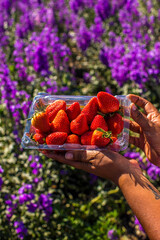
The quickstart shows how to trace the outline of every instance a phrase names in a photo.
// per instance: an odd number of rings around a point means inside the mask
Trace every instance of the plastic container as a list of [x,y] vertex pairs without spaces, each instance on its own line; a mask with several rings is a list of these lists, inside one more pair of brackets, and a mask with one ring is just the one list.
[[[27,120],[25,130],[22,138],[21,145],[24,149],[34,149],[55,150],[98,150],[104,150],[107,148],[109,148],[115,151],[121,151],[125,150],[128,146],[129,138],[129,122],[124,120],[130,118],[130,110],[129,106],[131,102],[130,101],[125,95],[116,95],[115,97],[119,100],[120,106],[121,107],[124,121],[124,127],[122,131],[118,136],[118,140],[114,143],[109,145],[104,148],[101,148],[94,145],[90,145],[72,144],[66,143],[62,145],[54,145],[38,144],[34,141],[31,138],[31,134],[32,136],[35,132],[34,128],[31,125],[31,121],[32,120]],[[33,115],[37,109],[37,106],[41,103],[45,104],[46,106],[56,100],[60,99],[66,101],[67,107],[73,103],[73,102],[78,101],[82,109],[84,107],[93,96],[82,96],[60,95],[51,95],[44,93],[39,93],[33,100],[28,117],[28,119],[31,119]]]

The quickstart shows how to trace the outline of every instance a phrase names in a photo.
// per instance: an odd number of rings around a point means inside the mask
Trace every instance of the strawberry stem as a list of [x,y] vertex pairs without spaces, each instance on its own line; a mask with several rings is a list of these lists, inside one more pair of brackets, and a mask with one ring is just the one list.
[[109,138],[111,139],[112,132],[110,131],[106,131],[101,128],[97,128],[96,130],[102,132],[103,133],[102,137]]
[[28,119],[24,119],[27,121],[33,119],[31,118],[26,118]]
[[103,113],[99,111],[98,110],[97,114],[102,116],[105,117],[107,115]]

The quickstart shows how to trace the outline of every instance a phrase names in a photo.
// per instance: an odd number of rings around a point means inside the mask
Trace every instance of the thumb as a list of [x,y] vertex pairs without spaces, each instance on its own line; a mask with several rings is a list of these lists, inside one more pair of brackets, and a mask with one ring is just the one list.
[[136,107],[134,103],[132,103],[131,106],[131,115],[134,121],[138,123],[142,129],[143,131],[144,129],[144,131],[149,129],[149,124],[148,120],[149,121],[145,115],[141,112],[139,111],[137,107]]

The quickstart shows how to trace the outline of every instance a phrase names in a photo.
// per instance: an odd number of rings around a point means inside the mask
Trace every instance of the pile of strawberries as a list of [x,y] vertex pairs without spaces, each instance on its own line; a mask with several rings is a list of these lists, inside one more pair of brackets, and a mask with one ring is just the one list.
[[108,93],[100,91],[97,95],[97,97],[92,97],[88,103],[81,109],[79,102],[73,102],[68,108],[65,100],[56,100],[52,103],[47,106],[44,111],[40,112],[34,114],[31,120],[31,124],[35,129],[35,133],[31,138],[39,144],[56,145],[62,145],[65,143],[87,145],[95,145],[99,147],[104,147],[110,143],[117,141],[117,135],[121,133],[123,129],[123,122],[122,117],[119,113],[120,106],[119,105],[119,101],[115,97]]

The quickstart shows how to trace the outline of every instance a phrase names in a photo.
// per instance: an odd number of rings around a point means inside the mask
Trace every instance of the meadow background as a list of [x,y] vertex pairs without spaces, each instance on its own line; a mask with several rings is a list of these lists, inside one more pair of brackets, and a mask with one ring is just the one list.
[[[112,182],[98,178],[94,175],[83,172],[48,159],[37,151],[22,149],[20,144],[29,110],[32,101],[38,92],[46,92],[50,94],[67,95],[96,95],[98,91],[106,91],[115,95],[133,93],[146,98],[160,110],[160,2],[155,0],[22,0],[0,0],[0,239],[7,240],[29,239],[48,240],[90,240],[94,239],[98,240],[115,239],[127,240],[132,239],[146,240],[147,237],[138,221],[130,209],[119,189]],[[137,159],[144,173],[157,188],[159,188],[160,169],[151,164],[140,150],[129,146],[124,154],[128,157]]]

